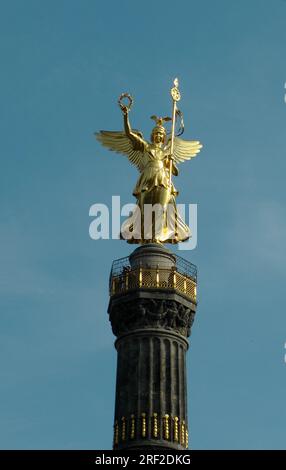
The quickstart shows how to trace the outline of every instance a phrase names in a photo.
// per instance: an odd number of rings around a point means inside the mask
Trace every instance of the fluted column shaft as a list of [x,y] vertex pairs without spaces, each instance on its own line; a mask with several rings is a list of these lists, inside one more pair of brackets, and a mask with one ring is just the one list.
[[115,414],[115,422],[118,427],[118,438],[115,447],[126,447],[146,444],[161,445],[167,447],[186,447],[188,439],[186,424],[187,420],[187,400],[185,356],[188,346],[187,341],[182,337],[171,332],[151,330],[138,330],[123,336],[115,342],[118,356]]

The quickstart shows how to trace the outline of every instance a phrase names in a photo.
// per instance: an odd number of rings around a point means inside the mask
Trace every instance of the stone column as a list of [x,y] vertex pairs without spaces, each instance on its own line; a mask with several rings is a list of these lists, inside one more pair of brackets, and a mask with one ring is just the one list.
[[186,354],[188,347],[187,337],[189,336],[196,309],[195,286],[196,278],[178,270],[178,258],[167,249],[158,244],[148,244],[138,248],[129,256],[129,265],[122,268],[121,273],[114,278],[111,272],[111,283],[112,287],[109,308],[110,319],[113,331],[117,338],[115,344],[118,355],[116,389],[114,433],[114,449],[136,448],[145,449],[163,448],[168,449],[188,449],[187,387],[186,366]]

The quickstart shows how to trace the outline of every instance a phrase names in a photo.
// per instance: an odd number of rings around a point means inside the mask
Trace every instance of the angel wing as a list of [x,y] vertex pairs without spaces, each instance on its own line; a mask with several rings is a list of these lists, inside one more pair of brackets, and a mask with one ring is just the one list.
[[[198,141],[190,141],[184,140],[178,137],[175,137],[174,139],[173,160],[178,163],[184,162],[185,160],[189,160],[197,155],[202,147],[202,144]],[[171,143],[171,139],[170,138],[165,148],[165,152],[170,152]]]
[[[117,131],[101,131],[95,134],[97,140],[105,147],[115,152],[123,154],[127,156],[130,162],[136,166],[140,172],[144,169],[143,160],[144,152],[139,148],[137,149],[131,139],[127,136],[125,132]],[[140,132],[133,129],[132,132],[138,135],[143,142],[143,136]]]

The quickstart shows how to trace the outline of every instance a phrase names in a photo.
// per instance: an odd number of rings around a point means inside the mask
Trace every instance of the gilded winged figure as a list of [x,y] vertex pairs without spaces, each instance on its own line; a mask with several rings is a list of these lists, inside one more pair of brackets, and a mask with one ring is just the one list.
[[[130,243],[148,243],[152,242],[167,243],[176,243],[187,240],[191,235],[190,229],[185,223],[177,210],[176,203],[176,197],[178,193],[171,179],[171,175],[178,176],[177,164],[181,163],[194,157],[199,153],[202,145],[199,141],[187,141],[175,136],[167,138],[167,133],[163,123],[173,118],[151,116],[157,122],[151,133],[151,142],[146,141],[141,132],[132,129],[129,119],[129,113],[130,107],[120,104],[123,115],[124,131],[99,131],[96,135],[97,140],[104,146],[113,151],[126,155],[131,163],[136,166],[140,174],[134,189],[133,194],[138,201],[134,213],[121,225],[121,238],[125,239]],[[154,215],[154,211],[149,214],[147,223],[147,208],[156,206],[159,210]]]

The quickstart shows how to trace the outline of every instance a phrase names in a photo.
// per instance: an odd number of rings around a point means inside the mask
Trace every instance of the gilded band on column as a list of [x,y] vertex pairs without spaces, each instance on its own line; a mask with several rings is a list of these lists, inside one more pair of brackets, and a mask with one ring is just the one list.
[[[173,417],[168,414],[163,415],[160,420],[160,416],[155,411],[150,417],[150,433],[155,440],[161,436],[163,439],[172,441],[180,444],[184,447],[188,449],[189,437],[186,423],[183,419],[182,422],[177,415]],[[129,419],[123,416],[118,423],[116,419],[114,426],[114,446],[118,447],[119,441],[123,442],[129,439],[132,440],[136,439],[137,433],[140,433],[141,438],[147,438],[147,413],[142,412],[139,418],[136,418],[135,414],[130,415]],[[162,419],[162,433],[161,435],[160,426],[161,419]]]
[[156,438],[158,437],[158,417],[157,413],[153,413],[153,437]]
[[146,413],[142,413],[141,415],[142,421],[142,429],[141,427],[142,437],[145,438],[146,436]]
[[133,413],[131,416],[131,425],[130,434],[130,438],[133,439],[135,438],[135,417]]
[[188,448],[189,442],[188,430],[186,428],[185,435],[185,447]]
[[185,421],[183,420],[181,424],[181,444],[184,445],[185,445]]
[[179,419],[178,417],[174,417],[174,441],[177,442],[179,441]]
[[119,430],[118,421],[115,421],[114,430],[114,445],[117,446],[119,442]]
[[125,417],[123,417],[121,418],[122,424],[121,437],[122,441],[125,441],[126,439],[126,421]]
[[169,415],[167,414],[165,414],[163,418],[164,428],[164,438],[167,440],[169,440],[170,436],[169,423]]

